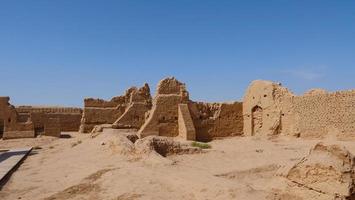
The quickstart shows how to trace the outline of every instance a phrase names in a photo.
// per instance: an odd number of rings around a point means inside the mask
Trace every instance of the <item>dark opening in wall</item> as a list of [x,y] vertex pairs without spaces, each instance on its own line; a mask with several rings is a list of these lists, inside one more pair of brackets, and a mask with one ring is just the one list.
[[262,120],[263,113],[263,109],[259,106],[254,106],[252,110],[252,135],[257,135],[261,133],[261,131],[263,124],[263,118]]
[[0,138],[2,138],[4,131],[4,120],[2,119],[0,119]]
[[165,123],[166,121],[166,120],[165,116],[163,116],[159,119],[159,123]]
[[264,97],[267,97],[266,93],[265,95],[264,93]]
[[44,134],[44,127],[39,127],[35,128],[35,135],[38,136],[36,135],[40,135]]

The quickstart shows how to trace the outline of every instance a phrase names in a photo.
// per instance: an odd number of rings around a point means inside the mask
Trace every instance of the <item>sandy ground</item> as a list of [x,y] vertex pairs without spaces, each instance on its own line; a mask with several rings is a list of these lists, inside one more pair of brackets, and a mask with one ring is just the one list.
[[[93,139],[89,135],[74,133],[65,133],[71,138],[58,138],[45,137],[30,139],[0,140],[0,149],[30,146],[36,146],[36,148],[11,177],[0,192],[0,200],[29,199],[87,199],[91,200],[102,199],[114,200],[129,199],[257,199],[302,199],[285,192],[290,184],[282,175],[287,169],[304,157],[319,140],[305,140],[292,138],[278,138],[242,137],[227,138],[211,142],[212,149],[197,154],[175,155],[163,158],[147,157],[136,159],[123,153],[114,146],[102,143],[110,136],[103,134]],[[342,142],[354,150],[355,145],[348,142]],[[309,195],[304,199],[317,199]]]

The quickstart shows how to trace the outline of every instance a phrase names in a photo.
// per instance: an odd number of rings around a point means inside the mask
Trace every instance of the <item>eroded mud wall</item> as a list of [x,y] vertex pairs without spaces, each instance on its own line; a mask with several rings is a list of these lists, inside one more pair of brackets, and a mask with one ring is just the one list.
[[24,121],[26,118],[30,118],[34,125],[35,130],[40,130],[40,129],[44,130],[46,123],[55,124],[48,121],[48,119],[53,118],[57,118],[59,123],[60,131],[78,131],[80,126],[82,114],[82,109],[78,108],[66,107],[40,107],[24,106],[20,106],[15,108]]
[[321,138],[323,137],[354,138],[355,128],[355,91],[341,91],[332,93],[328,93],[324,90],[317,89],[306,92],[304,95],[296,96],[279,84],[268,81],[262,81],[258,80],[251,83],[244,97],[243,102],[244,131],[245,135],[275,135],[280,134],[301,137]]
[[152,105],[152,100],[149,87],[147,83],[144,86],[138,89],[132,91],[130,95],[130,99],[125,111],[113,124],[113,128],[131,128],[138,129],[144,124],[146,116],[144,115],[151,109]]
[[195,127],[196,131],[196,139],[199,141],[209,141],[216,138],[243,135],[243,108],[241,102],[225,103],[209,103],[195,102],[191,102],[189,105],[190,110]]
[[148,84],[146,84],[140,88],[133,87],[127,90],[124,95],[115,97],[108,101],[100,99],[96,99],[90,98],[84,100],[84,106],[83,115],[81,121],[80,132],[86,133],[91,132],[93,128],[97,125],[108,124],[114,124],[114,126],[118,128],[131,127],[140,127],[143,123],[145,119],[144,115],[146,111],[150,109],[151,105],[151,99],[150,90]]
[[2,137],[5,139],[16,138],[20,138],[33,137],[35,136],[34,132],[34,128],[32,122],[29,120],[25,121],[20,118],[14,106],[9,103],[10,99],[9,97],[0,97],[0,119],[2,122]]
[[139,131],[140,137],[145,137],[150,135],[154,135],[174,137],[179,135],[178,122],[178,104],[185,104],[189,102],[189,97],[184,84],[180,82],[173,77],[172,77],[161,80],[158,85],[156,94],[153,100],[152,108],[147,114],[145,122]]

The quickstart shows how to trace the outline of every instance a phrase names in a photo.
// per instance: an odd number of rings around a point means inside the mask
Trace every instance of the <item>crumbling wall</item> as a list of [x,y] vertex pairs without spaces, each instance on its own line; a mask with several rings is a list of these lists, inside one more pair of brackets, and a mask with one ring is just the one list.
[[8,97],[0,97],[0,118],[2,126],[3,127],[0,127],[2,130],[2,138],[5,139],[16,138],[33,137],[35,136],[34,131],[33,125],[31,121],[21,121],[19,120],[20,118],[14,106],[12,106],[9,102],[10,98]]
[[203,103],[190,101],[186,86],[172,77],[160,81],[157,88],[157,93],[153,101],[153,107],[147,114],[147,118],[145,123],[139,131],[141,137],[152,135],[175,137],[179,135],[186,139],[190,140],[209,141],[215,138],[239,135],[242,135],[243,131],[243,122],[242,103],[238,102],[230,103]]
[[113,128],[133,128],[138,129],[144,124],[145,120],[145,113],[149,111],[151,109],[152,105],[152,101],[148,84],[145,84],[142,88],[133,90],[131,93],[129,102],[126,108],[124,113],[113,123]]
[[241,135],[243,134],[243,107],[241,102],[225,103],[210,103],[194,102],[190,102],[189,106],[192,118],[193,119],[196,131],[196,140],[201,141],[210,141],[216,138],[232,136]]
[[139,129],[143,124],[145,120],[145,114],[150,108],[148,105],[140,103],[133,103],[129,105],[128,106],[123,114],[114,122],[112,127],[117,129],[122,128],[134,128]]
[[354,155],[345,148],[345,147],[334,144],[330,145],[331,144],[318,143],[311,150],[309,154],[291,168],[286,177],[293,182],[297,183],[298,187],[317,192],[321,195],[324,194],[332,196],[335,199],[354,199],[355,195],[354,178],[355,174],[354,167]]
[[178,120],[179,136],[186,140],[196,140],[196,133],[193,121],[191,117],[189,109],[187,104],[179,104],[178,107]]
[[329,135],[335,136],[339,138],[345,138],[354,137],[355,127],[355,91],[344,91],[328,93],[324,90],[318,89],[313,89],[300,96],[294,95],[279,84],[268,81],[252,81],[247,91],[243,100],[244,135],[271,135],[278,134],[305,137],[317,138]]
[[173,77],[159,81],[156,94],[153,101],[152,109],[147,113],[147,117],[144,124],[139,131],[140,137],[145,137],[150,135],[167,136],[174,137],[179,135],[178,124],[178,104],[185,104],[189,102],[189,97],[184,84],[180,82]]
[[59,118],[59,126],[61,131],[78,131],[80,126],[82,114],[82,109],[78,108],[66,107],[40,107],[24,106],[20,106],[15,108],[23,120],[27,119],[25,118],[30,118],[34,125],[35,130],[40,131],[38,132],[44,131],[45,124],[47,123],[48,119],[53,118]]
[[128,89],[123,96],[119,96],[112,98],[109,102],[101,99],[95,99],[89,98],[84,100],[84,106],[83,115],[81,121],[80,132],[86,133],[91,132],[93,128],[97,125],[108,124],[114,124],[116,128],[126,127],[130,126],[139,128],[143,122],[145,118],[143,117],[145,112],[150,109],[151,104],[151,100],[150,91],[148,84],[145,84],[142,88],[138,89],[135,87]]
[[124,113],[125,109],[125,101],[124,97],[115,97],[110,100],[111,101],[107,101],[100,99],[94,99],[92,98],[84,99],[84,106],[83,113],[81,121],[80,132],[84,133],[88,133],[92,131],[92,130],[96,125],[107,124],[111,124]]
[[244,129],[244,135],[271,135],[280,134],[282,127],[281,118],[283,107],[283,102],[285,98],[290,98],[294,95],[278,83],[274,83],[270,81],[265,81],[257,80],[252,82],[248,88],[246,93],[243,99],[243,107]]

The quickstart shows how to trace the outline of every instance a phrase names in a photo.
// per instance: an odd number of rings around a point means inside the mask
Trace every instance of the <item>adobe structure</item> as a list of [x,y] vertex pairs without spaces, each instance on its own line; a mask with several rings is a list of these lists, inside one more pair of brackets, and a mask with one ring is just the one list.
[[47,123],[51,123],[47,119],[56,118],[59,120],[58,127],[63,132],[78,131],[81,123],[82,112],[82,108],[68,107],[45,107],[23,106],[19,106],[15,108],[24,122],[29,118],[33,122],[36,133],[40,133],[44,131]]
[[296,96],[286,88],[277,83],[257,80],[252,82],[245,95],[243,101],[244,135],[286,135],[309,138],[322,138],[330,136],[342,139],[354,137],[355,127],[355,91],[353,90],[329,93],[324,90],[316,89],[311,90],[300,96]]
[[203,103],[191,101],[185,85],[177,80],[173,77],[162,80],[158,85],[156,95],[153,101],[153,107],[147,114],[147,118],[145,123],[139,131],[140,137],[145,137],[149,135],[167,136],[174,137],[179,136],[184,139],[191,140],[208,141],[214,138],[231,136],[236,135],[242,135],[243,128],[242,109],[242,103],[238,102],[230,103]]
[[241,102],[223,103],[209,103],[195,102],[189,99],[189,94],[184,83],[179,81],[173,77],[169,77],[160,81],[157,87],[156,93],[153,99],[150,94],[150,90],[148,84],[139,89],[133,87],[127,90],[125,95],[112,98],[110,101],[89,98],[84,100],[84,109],[80,131],[83,133],[88,133],[92,131],[103,130],[99,128],[95,130],[95,127],[101,127],[118,129],[123,128],[130,128],[137,129],[138,133],[141,138],[152,135],[158,136],[179,137],[188,140],[210,141],[215,138],[242,135],[243,133],[243,115]]
[[9,103],[10,97],[0,97],[0,135],[3,139],[22,138],[29,138],[34,137],[38,135],[44,135],[51,136],[60,137],[61,132],[66,131],[77,131],[80,125],[81,114],[82,112],[80,108],[51,107],[41,107],[23,106],[15,107]]
[[19,115],[14,106],[9,103],[10,99],[9,97],[0,97],[0,137],[1,137],[5,139],[16,138],[23,137],[21,138],[29,137],[33,137],[35,136],[34,127],[32,122],[27,120],[22,120],[22,119]]
[[84,108],[82,117],[81,121],[80,132],[84,133],[88,133],[92,131],[95,126],[99,125],[108,124],[112,124],[116,128],[139,128],[144,122],[145,117],[145,113],[151,108],[151,100],[150,89],[148,84],[144,84],[144,86],[140,88],[132,87],[127,90],[124,95],[120,96],[113,97],[110,101],[106,101],[102,99],[96,99],[90,98],[84,99]]
[[170,77],[159,81],[154,98],[152,98],[148,84],[144,84],[141,88],[132,87],[126,91],[124,95],[115,97],[108,101],[90,98],[84,100],[84,109],[72,108],[37,107],[21,106],[16,108],[10,105],[8,97],[0,97],[0,130],[2,130],[3,138],[33,137],[39,133],[58,136],[58,134],[48,133],[55,131],[79,131],[83,133],[91,133],[98,126],[116,129],[128,128],[137,130],[140,138],[153,135],[158,136],[178,137],[186,140],[209,141],[220,137],[241,136],[266,136],[281,135],[308,138],[336,137],[340,139],[354,138],[355,126],[355,90],[329,93],[321,89],[313,89],[300,96],[295,95],[279,83],[259,80],[253,81],[247,89],[242,102],[220,103],[213,103],[197,102],[190,100],[186,85],[173,77]]

